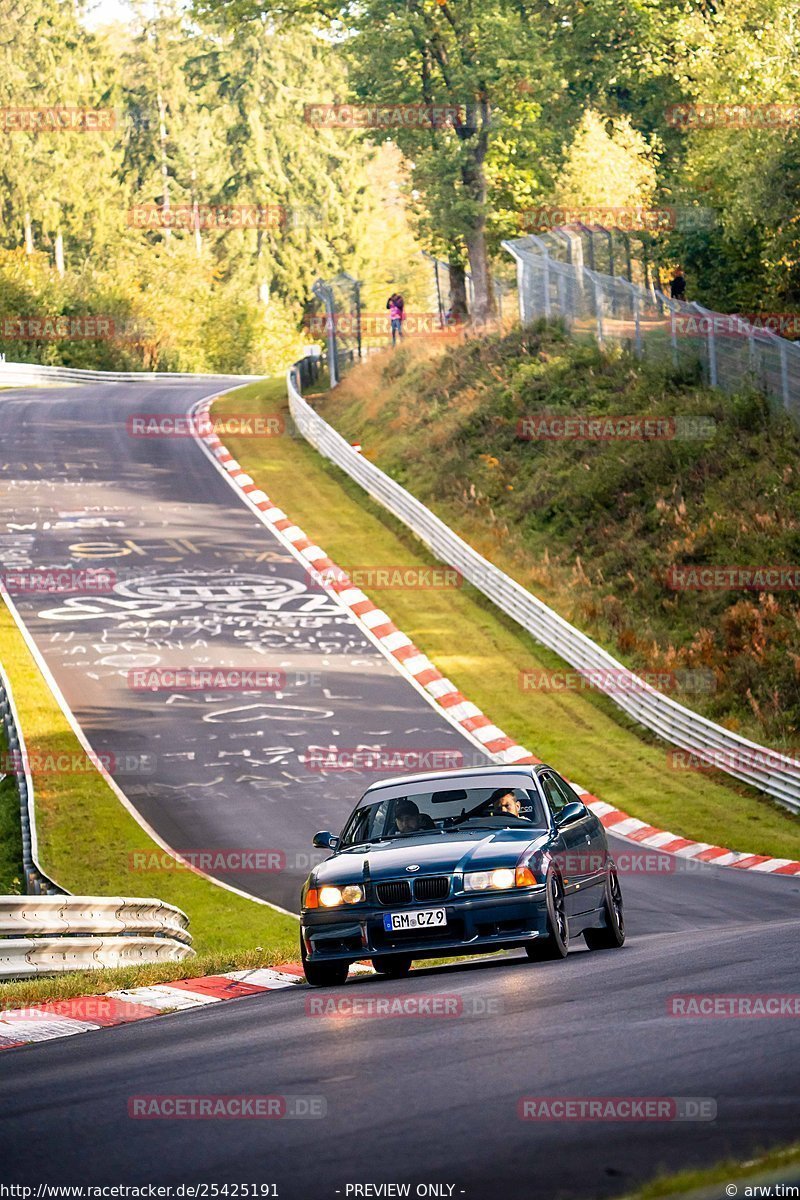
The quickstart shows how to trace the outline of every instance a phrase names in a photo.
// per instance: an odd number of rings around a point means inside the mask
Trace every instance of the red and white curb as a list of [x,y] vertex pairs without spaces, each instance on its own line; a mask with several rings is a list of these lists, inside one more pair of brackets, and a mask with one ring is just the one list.
[[[277,506],[267,496],[231,454],[214,432],[195,436],[206,447],[233,486],[242,492],[261,520],[305,564],[319,575],[319,583],[343,605],[400,670],[437,704],[450,722],[456,724],[486,752],[501,764],[532,763],[543,761],[509,737],[458,690],[369,597],[349,580],[345,572]],[[575,783],[571,784],[610,833],[651,849],[716,865],[783,875],[800,875],[800,861],[746,853],[692,840],[652,826],[603,801]],[[201,401],[192,411],[200,424],[210,424],[211,399]]]
[[259,968],[110,992],[103,995],[77,997],[38,1004],[25,1008],[0,1012],[0,1050],[128,1023],[168,1012],[181,1011],[241,997],[304,985],[302,967],[288,963],[279,969]]
[[[152,1017],[263,993],[307,986],[300,963],[288,963],[276,968],[258,968],[115,991],[100,995],[90,995],[41,1003],[25,1008],[0,1012],[0,1050],[120,1025]],[[375,975],[373,968],[365,963],[355,963],[350,966],[350,975]]]

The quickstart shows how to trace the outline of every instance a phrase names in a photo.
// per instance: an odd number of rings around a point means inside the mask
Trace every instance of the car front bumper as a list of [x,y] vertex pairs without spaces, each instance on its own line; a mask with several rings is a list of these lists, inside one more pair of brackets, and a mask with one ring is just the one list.
[[444,901],[414,906],[427,909],[446,908],[447,925],[423,930],[385,931],[383,919],[386,913],[403,911],[402,907],[362,905],[324,910],[316,909],[304,911],[301,917],[301,931],[308,960],[318,961],[355,961],[365,958],[379,958],[385,955],[410,954],[415,958],[455,955],[490,949],[506,949],[521,945],[547,934],[546,888],[542,887],[518,889],[504,893],[466,895]]

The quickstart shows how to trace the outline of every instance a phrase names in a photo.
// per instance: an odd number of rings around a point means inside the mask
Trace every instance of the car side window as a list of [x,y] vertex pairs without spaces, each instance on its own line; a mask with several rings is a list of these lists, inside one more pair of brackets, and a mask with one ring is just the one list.
[[581,799],[560,776],[553,774],[551,780],[563,798],[564,805],[570,803],[582,803]]
[[559,790],[553,775],[547,772],[539,775],[539,780],[552,813],[556,815],[560,810],[564,808],[567,802]]

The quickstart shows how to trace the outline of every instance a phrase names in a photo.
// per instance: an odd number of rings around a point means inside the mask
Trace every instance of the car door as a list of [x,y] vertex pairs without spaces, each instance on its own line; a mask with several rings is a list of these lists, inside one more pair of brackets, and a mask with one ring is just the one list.
[[561,869],[565,893],[565,905],[567,916],[574,916],[592,907],[592,901],[584,907],[584,892],[589,846],[584,819],[561,826],[558,822],[559,815],[569,802],[559,787],[555,772],[548,770],[539,773],[538,779],[556,823],[558,831],[558,845],[556,857]]
[[[580,887],[583,902],[576,911],[587,911],[599,905],[601,901],[598,891],[605,883],[608,859],[607,842],[605,832],[599,819],[587,807],[585,817],[566,828],[575,831],[576,842],[580,842]],[[562,797],[564,804],[583,803],[581,799],[565,780],[556,771],[551,771],[552,781]]]

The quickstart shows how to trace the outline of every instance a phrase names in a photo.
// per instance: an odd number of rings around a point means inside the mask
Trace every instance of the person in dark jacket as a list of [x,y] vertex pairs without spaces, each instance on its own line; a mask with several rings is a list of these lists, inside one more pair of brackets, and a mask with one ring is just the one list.
[[670,282],[670,295],[673,300],[684,301],[686,297],[686,280],[681,266],[677,266],[673,271],[673,276]]

